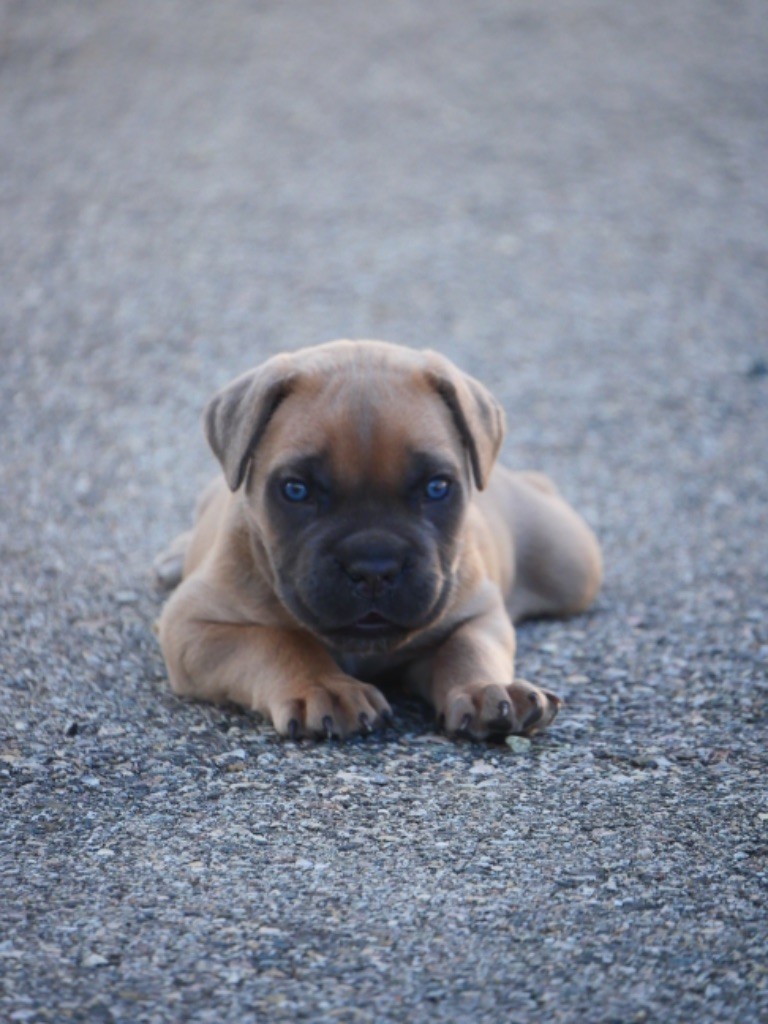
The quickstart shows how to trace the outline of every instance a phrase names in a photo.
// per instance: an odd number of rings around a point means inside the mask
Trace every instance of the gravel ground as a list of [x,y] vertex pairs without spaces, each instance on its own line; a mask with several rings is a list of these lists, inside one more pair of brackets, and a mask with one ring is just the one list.
[[[0,842],[0,1018],[12,1022],[428,1021],[433,1022],[756,1022],[768,1016],[765,894],[768,499],[768,231],[766,17],[762,0],[694,0],[628,5],[607,0],[345,3],[162,0],[139,7],[114,0],[5,1],[0,8],[0,287],[2,458],[0,469]],[[508,409],[507,463],[547,470],[597,530],[606,550],[607,584],[593,612],[568,622],[531,623],[520,630],[520,672],[568,698],[555,727],[524,750],[444,740],[419,706],[398,702],[398,732],[345,745],[282,742],[252,715],[182,702],[170,694],[152,627],[162,602],[148,571],[154,554],[187,522],[195,494],[214,469],[198,424],[211,389],[274,351],[338,336],[370,336],[439,348],[492,385]]]

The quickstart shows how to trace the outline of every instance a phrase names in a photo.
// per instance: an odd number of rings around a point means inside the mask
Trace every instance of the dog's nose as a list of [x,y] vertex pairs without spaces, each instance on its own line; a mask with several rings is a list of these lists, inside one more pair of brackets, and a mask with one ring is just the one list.
[[382,557],[360,557],[344,564],[344,569],[347,575],[356,583],[364,582],[370,585],[393,582],[402,571],[402,563],[398,558],[390,556]]
[[344,572],[352,582],[372,591],[377,591],[395,582],[402,572],[405,564],[405,549],[394,543],[362,537],[351,539],[344,543],[338,553],[339,562]]

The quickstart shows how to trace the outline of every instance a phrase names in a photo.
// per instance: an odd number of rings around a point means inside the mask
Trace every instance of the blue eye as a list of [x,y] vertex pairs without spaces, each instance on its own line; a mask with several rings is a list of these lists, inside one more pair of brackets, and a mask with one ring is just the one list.
[[289,501],[296,503],[306,501],[309,495],[309,486],[300,480],[292,479],[284,482],[281,488],[283,496]]
[[439,476],[430,480],[427,484],[425,490],[426,496],[429,501],[440,501],[446,498],[451,489],[451,481],[445,477]]

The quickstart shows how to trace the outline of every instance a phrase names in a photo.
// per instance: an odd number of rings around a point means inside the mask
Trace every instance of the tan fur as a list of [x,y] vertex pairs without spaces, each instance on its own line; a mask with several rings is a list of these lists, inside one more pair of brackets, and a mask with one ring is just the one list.
[[[588,608],[599,588],[602,574],[600,550],[592,532],[540,473],[515,473],[494,464],[503,431],[503,415],[486,391],[440,356],[377,342],[337,342],[274,359],[214,398],[206,414],[209,439],[227,474],[207,489],[200,501],[194,530],[159,560],[169,579],[184,550],[183,580],[161,614],[160,639],[174,692],[205,700],[233,700],[270,718],[281,735],[345,735],[375,727],[390,713],[387,699],[367,680],[392,671],[430,702],[450,733],[535,732],[553,720],[562,702],[556,696],[514,677],[515,621],[531,615],[569,615]],[[409,637],[395,650],[334,657],[325,643],[291,613],[280,597],[275,558],[277,540],[267,515],[262,492],[271,468],[287,455],[308,455],[321,441],[331,454],[333,477],[348,487],[362,481],[384,493],[397,493],[411,449],[426,450],[450,458],[474,493],[461,527],[450,600],[437,620]]]

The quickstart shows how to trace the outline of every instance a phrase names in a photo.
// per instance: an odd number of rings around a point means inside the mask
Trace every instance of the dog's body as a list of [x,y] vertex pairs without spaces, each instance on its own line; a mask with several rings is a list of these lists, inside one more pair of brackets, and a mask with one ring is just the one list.
[[432,704],[449,732],[465,731],[478,738],[497,732],[534,732],[552,721],[561,703],[556,696],[514,677],[515,634],[512,622],[531,615],[576,613],[589,606],[601,582],[601,555],[593,534],[543,475],[492,468],[503,436],[503,413],[486,390],[439,355],[377,342],[336,342],[273,359],[215,395],[206,412],[207,437],[225,472],[201,497],[194,531],[177,540],[165,559],[166,576],[183,557],[183,583],[167,604],[160,621],[160,638],[174,691],[206,700],[233,700],[267,715],[284,735],[344,735],[373,728],[389,715],[387,700],[373,682],[395,675]]

